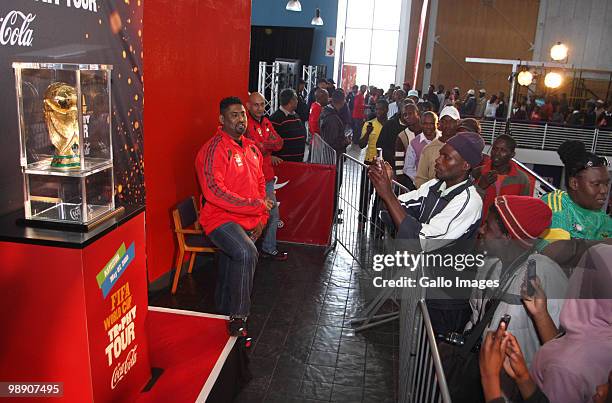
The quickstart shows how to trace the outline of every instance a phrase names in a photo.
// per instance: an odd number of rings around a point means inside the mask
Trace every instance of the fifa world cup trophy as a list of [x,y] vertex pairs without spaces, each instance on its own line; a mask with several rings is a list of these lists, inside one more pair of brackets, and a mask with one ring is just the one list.
[[45,121],[50,139],[55,148],[55,152],[50,167],[64,169],[77,169],[80,167],[79,148],[79,132],[77,102],[77,90],[72,86],[63,82],[55,82],[48,86],[44,95],[44,106],[43,106]]

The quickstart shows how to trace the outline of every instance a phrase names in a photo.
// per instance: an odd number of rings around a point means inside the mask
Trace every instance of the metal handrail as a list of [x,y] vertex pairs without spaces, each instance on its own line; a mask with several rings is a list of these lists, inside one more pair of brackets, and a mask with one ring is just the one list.
[[314,133],[311,138],[310,149],[308,158],[308,162],[312,164],[335,165],[337,160],[336,158],[337,152],[323,139],[318,134]]
[[427,337],[429,348],[431,355],[430,355],[433,362],[437,383],[442,400],[445,403],[451,403],[451,398],[443,368],[439,352],[430,317],[427,309],[426,302],[421,298],[417,303],[417,305],[420,310]]
[[600,131],[597,127],[590,128],[569,126],[547,122],[542,122],[506,120],[497,119],[493,120],[487,119],[482,119],[480,123],[482,131],[482,136],[486,144],[491,144],[492,142],[499,133],[507,132],[513,136],[517,142],[517,147],[531,149],[556,151],[563,142],[568,139],[577,139],[583,141],[588,149],[599,155],[606,156],[612,156],[612,132],[607,136],[601,136],[608,131]]

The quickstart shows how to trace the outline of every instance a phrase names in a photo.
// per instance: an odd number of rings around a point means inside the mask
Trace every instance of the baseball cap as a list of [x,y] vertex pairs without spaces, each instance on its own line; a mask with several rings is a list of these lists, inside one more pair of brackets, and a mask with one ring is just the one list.
[[459,112],[456,107],[449,105],[445,107],[441,111],[440,115],[440,119],[441,119],[445,116],[449,116],[450,117],[454,120],[459,120],[460,116]]

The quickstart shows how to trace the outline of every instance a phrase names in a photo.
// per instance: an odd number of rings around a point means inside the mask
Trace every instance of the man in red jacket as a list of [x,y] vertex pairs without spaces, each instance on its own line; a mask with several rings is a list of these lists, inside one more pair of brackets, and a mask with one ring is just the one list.
[[281,158],[271,155],[271,153],[282,149],[284,139],[277,134],[268,118],[264,116],[265,112],[265,99],[260,93],[255,92],[250,95],[247,104],[247,108],[249,112],[249,120],[245,136],[254,141],[263,156],[263,171],[266,184],[266,195],[273,203],[273,208],[270,210],[268,223],[265,232],[261,247],[261,257],[268,258],[278,261],[286,261],[288,257],[286,252],[282,252],[277,249],[276,236],[279,219],[279,210],[276,199],[274,186],[276,182],[273,165],[277,165],[282,162]]
[[268,212],[272,207],[272,201],[266,198],[264,176],[262,167],[263,157],[254,142],[243,136],[247,127],[246,111],[239,98],[230,97],[222,100],[220,104],[220,127],[215,135],[201,148],[196,157],[195,165],[204,200],[199,219],[204,230],[212,242],[220,249],[219,260],[219,278],[217,282],[216,301],[219,311],[230,315],[229,330],[230,334],[236,336],[246,336],[246,319],[250,312],[250,299],[253,277],[258,258],[257,250],[254,243],[262,233],[268,218]]

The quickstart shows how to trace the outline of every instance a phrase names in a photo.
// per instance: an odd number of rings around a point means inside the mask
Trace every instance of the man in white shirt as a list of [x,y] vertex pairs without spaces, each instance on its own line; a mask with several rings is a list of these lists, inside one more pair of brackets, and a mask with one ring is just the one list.
[[403,173],[409,177],[414,182],[421,153],[425,146],[431,143],[436,138],[442,134],[438,129],[438,116],[433,112],[429,111],[423,113],[421,120],[422,133],[418,134],[413,140],[411,140],[406,150],[403,169]]
[[387,117],[387,119],[391,119],[393,117],[400,111],[400,107],[403,103],[404,100],[406,96],[406,93],[401,89],[399,89],[394,91],[393,96],[393,100],[396,102],[390,102]]

